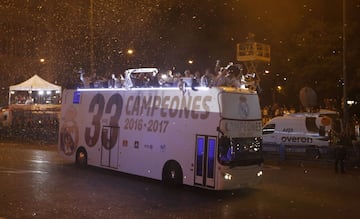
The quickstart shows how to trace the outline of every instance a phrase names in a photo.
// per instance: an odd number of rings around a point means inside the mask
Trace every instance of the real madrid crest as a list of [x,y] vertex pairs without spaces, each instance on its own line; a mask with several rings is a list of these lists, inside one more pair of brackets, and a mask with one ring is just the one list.
[[239,99],[239,114],[241,118],[245,118],[249,116],[249,108],[246,97],[243,95],[241,95]]

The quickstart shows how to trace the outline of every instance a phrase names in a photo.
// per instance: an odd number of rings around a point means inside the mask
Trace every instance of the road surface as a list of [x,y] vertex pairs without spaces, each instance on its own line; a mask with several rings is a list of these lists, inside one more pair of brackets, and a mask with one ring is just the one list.
[[43,145],[0,142],[0,219],[25,218],[173,218],[222,218],[226,219],[239,218],[336,218],[358,218],[360,214],[360,170],[354,169],[348,169],[346,174],[335,174],[331,165],[312,163],[266,161],[262,183],[255,188],[221,192],[215,192],[184,186],[177,188],[166,186],[159,181],[146,179],[92,167],[82,168],[63,160],[58,154],[55,145]]

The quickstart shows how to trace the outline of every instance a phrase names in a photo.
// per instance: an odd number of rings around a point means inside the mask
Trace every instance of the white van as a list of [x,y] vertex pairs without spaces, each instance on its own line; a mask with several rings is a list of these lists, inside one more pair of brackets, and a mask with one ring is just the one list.
[[336,138],[337,134],[341,132],[341,125],[339,117],[336,111],[322,110],[316,113],[295,113],[279,117],[276,117],[267,122],[263,128],[263,151],[279,151],[281,145],[288,151],[293,152],[309,152],[314,155],[317,156],[328,151],[329,146],[333,144]]

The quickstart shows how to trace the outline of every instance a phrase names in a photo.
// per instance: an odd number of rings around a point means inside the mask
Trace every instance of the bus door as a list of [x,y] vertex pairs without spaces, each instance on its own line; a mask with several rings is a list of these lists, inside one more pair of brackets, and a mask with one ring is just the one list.
[[216,151],[216,137],[210,136],[200,135],[196,135],[196,155],[195,160],[196,158],[195,165],[195,184],[210,187],[215,187],[215,173]]
[[102,128],[101,137],[101,145],[102,143],[101,150],[101,165],[107,167],[113,168],[117,168],[118,166],[118,146],[117,137],[119,133],[119,127],[109,126],[105,126]]

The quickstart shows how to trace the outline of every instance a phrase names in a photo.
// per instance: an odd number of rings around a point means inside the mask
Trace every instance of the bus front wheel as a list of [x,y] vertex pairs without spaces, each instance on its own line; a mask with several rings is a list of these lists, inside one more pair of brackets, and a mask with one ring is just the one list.
[[162,177],[163,182],[174,185],[179,185],[183,183],[183,175],[181,167],[178,162],[177,162],[173,160],[166,162],[166,163],[163,168]]
[[76,164],[80,166],[87,166],[87,153],[85,149],[83,148],[79,148],[76,153]]

